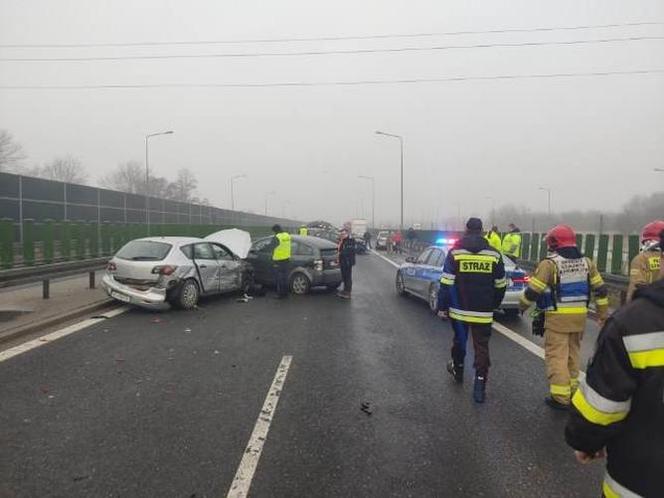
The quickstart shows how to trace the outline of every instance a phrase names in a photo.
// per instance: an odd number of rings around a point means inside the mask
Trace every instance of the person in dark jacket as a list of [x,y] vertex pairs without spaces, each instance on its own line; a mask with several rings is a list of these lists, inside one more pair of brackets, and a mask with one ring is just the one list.
[[340,234],[340,238],[338,246],[338,257],[339,265],[341,270],[344,288],[337,295],[342,298],[347,299],[351,299],[352,285],[352,267],[356,264],[355,255],[356,251],[355,244],[355,239],[351,236],[349,231],[347,228],[343,228]]
[[[565,433],[567,443],[574,449],[578,462],[585,463],[607,456],[607,470],[603,484],[603,496],[608,497],[641,497],[652,498],[664,496],[664,279],[636,290],[633,300],[609,318],[599,335],[594,356],[588,368],[586,377],[572,399],[572,409]],[[664,230],[660,236],[664,248]]]
[[467,340],[469,329],[472,335],[475,358],[475,377],[473,397],[477,403],[484,403],[487,378],[490,364],[489,343],[493,319],[493,311],[500,306],[506,290],[506,282],[504,265],[501,254],[492,248],[482,234],[482,221],[477,218],[470,218],[467,223],[465,236],[455,244],[448,253],[444,264],[438,297],[439,316],[451,319],[454,332],[452,351],[452,359],[446,367],[457,383],[462,383]]

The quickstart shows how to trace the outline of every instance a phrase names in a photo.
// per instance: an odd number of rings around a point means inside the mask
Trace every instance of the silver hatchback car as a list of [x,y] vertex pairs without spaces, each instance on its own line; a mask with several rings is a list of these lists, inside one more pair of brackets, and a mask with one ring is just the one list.
[[124,245],[109,262],[102,280],[102,286],[109,296],[119,301],[151,309],[165,309],[172,305],[185,309],[190,309],[196,306],[200,296],[231,292],[249,289],[253,283],[253,272],[251,266],[226,246],[220,243],[197,238],[185,237],[149,237],[131,241]]

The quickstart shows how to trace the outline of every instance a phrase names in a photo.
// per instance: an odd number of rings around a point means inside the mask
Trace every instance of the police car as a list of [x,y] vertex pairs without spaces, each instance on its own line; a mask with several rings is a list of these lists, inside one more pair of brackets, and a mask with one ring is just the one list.
[[[439,283],[441,278],[445,259],[448,251],[457,240],[442,238],[437,241],[436,245],[428,247],[417,256],[407,258],[405,263],[398,268],[396,275],[396,289],[399,296],[412,295],[427,302],[432,312],[437,312]],[[519,297],[526,287],[528,282],[528,275],[510,258],[504,255],[503,256],[507,281],[507,289],[500,310],[511,316],[516,316],[519,312]]]

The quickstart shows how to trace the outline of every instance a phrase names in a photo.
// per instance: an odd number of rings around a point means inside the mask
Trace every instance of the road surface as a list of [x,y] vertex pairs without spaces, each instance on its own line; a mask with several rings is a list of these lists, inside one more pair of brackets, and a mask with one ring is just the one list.
[[[429,314],[425,303],[394,294],[394,267],[376,255],[359,256],[352,302],[343,301],[326,292],[280,301],[267,297],[239,304],[233,295],[205,300],[197,311],[155,314],[134,309],[0,362],[0,497],[227,497],[255,427],[270,430],[249,452],[257,464],[253,478],[241,482],[254,497],[446,496],[517,497],[597,497],[603,471],[602,464],[579,466],[562,438],[566,415],[551,411],[543,402],[547,388],[542,359],[501,333],[494,333],[491,344],[492,364],[486,405],[472,403],[470,370],[463,386],[454,385],[445,370],[451,339],[450,326]],[[282,361],[289,356],[293,359],[277,392],[278,405],[270,415],[260,414]],[[503,324],[530,340],[528,324],[520,319]],[[588,355],[593,334],[587,335],[585,351]]]

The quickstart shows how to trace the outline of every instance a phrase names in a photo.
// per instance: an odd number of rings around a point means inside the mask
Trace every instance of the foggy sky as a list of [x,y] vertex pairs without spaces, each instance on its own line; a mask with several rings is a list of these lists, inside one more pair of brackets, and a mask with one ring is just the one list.
[[[546,194],[536,188],[543,185],[552,187],[555,210],[596,208],[615,211],[632,195],[663,190],[664,175],[651,172],[654,167],[664,167],[664,73],[644,75],[297,88],[164,88],[96,90],[0,90],[0,128],[7,128],[24,147],[32,166],[69,152],[82,160],[93,180],[126,160],[144,160],[144,134],[173,128],[175,135],[151,139],[150,167],[158,175],[173,178],[180,167],[190,167],[199,179],[201,195],[219,207],[230,207],[229,176],[244,173],[249,177],[236,183],[236,208],[262,212],[265,192],[277,191],[270,199],[270,214],[307,220],[323,218],[337,223],[355,216],[371,216],[371,186],[356,175],[376,176],[376,222],[399,221],[399,141],[374,135],[377,129],[405,136],[405,220],[429,223],[434,216],[456,215],[459,206],[463,215],[486,215],[493,203],[513,202],[538,210],[546,209]],[[171,41],[364,35],[664,21],[663,1],[502,0],[493,2],[423,1],[182,1],[0,0],[0,44]],[[0,85],[56,85],[122,83],[236,83],[353,81],[519,74],[664,69],[664,40],[589,45],[472,49],[407,53],[148,61],[0,63]],[[121,48],[0,49],[0,57],[266,52],[585,39],[664,34],[664,25],[556,32],[443,36],[433,38]]]

